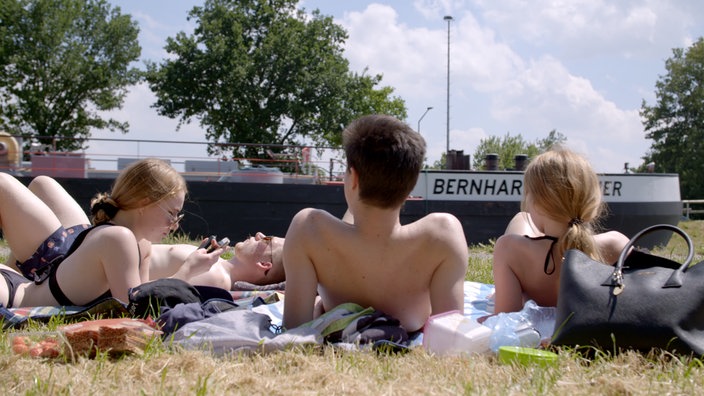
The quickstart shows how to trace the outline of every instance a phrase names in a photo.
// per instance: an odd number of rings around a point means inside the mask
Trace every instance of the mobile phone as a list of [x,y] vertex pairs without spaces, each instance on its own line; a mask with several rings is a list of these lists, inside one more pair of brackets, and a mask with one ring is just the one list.
[[225,237],[217,241],[217,246],[213,246],[211,245],[207,250],[208,254],[209,253],[213,251],[217,248],[220,247],[224,247],[228,245],[229,245],[230,241],[229,238]]
[[212,235],[210,236],[198,246],[198,249],[202,249],[204,248],[209,250],[211,247],[211,242],[216,239],[216,235]]

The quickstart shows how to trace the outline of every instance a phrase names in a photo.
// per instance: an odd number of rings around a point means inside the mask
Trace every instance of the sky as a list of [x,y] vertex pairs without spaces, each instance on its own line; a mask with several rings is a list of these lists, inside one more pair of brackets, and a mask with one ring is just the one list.
[[[303,0],[298,4],[309,12],[316,9],[331,17],[348,32],[344,55],[349,61],[351,71],[383,74],[382,85],[394,87],[394,93],[405,101],[408,111],[407,123],[422,134],[428,143],[428,164],[438,160],[447,147],[472,155],[481,140],[493,136],[520,135],[529,143],[545,138],[552,129],[566,136],[568,146],[586,156],[598,172],[623,173],[625,163],[637,168],[652,143],[646,138],[639,112],[642,102],[655,105],[655,83],[665,72],[665,61],[672,56],[672,48],[687,48],[704,34],[704,2],[697,0],[508,0]],[[111,4],[119,7],[139,24],[142,56],[137,66],[142,67],[145,60],[160,61],[168,56],[163,48],[167,38],[181,31],[191,33],[196,25],[187,19],[188,11],[204,1],[178,0],[110,0]],[[122,109],[110,112],[115,119],[130,122],[130,133],[124,136],[102,131],[93,132],[94,137],[191,141],[204,141],[204,132],[195,120],[175,133],[177,121],[159,115],[151,105],[157,100],[146,84],[131,87]],[[104,150],[105,146],[98,144],[92,150]],[[448,86],[448,40],[449,44],[449,91]],[[443,18],[448,15],[454,18],[449,22]]]

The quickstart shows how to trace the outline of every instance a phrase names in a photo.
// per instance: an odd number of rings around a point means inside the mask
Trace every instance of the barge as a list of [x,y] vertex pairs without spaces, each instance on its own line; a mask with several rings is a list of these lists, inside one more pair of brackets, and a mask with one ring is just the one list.
[[[325,159],[325,165],[316,168],[329,168],[326,177],[313,176],[308,172],[283,173],[277,166],[241,165],[242,161],[198,158],[179,162],[188,184],[189,191],[184,208],[185,215],[179,231],[194,239],[209,235],[227,236],[233,241],[242,240],[258,231],[273,235],[285,236],[291,218],[302,208],[314,207],[326,210],[341,218],[346,208],[340,172],[334,177],[333,164],[341,160]],[[514,214],[520,210],[523,188],[523,171],[424,170],[401,212],[402,224],[412,222],[432,212],[446,212],[454,214],[461,222],[468,245],[487,243],[499,237]],[[599,175],[603,198],[608,210],[601,227],[605,230],[616,230],[630,236],[650,225],[664,223],[676,225],[683,218],[678,174],[638,173],[611,173]],[[27,183],[37,174],[46,174],[56,178],[87,212],[90,199],[95,193],[108,191],[115,176],[128,163],[141,157],[154,156],[165,157],[142,150],[143,155],[116,159],[117,169],[100,170],[90,167],[90,153],[33,153],[29,162],[11,169],[22,182]],[[640,245],[649,248],[667,243],[672,233],[663,232],[646,237]],[[286,159],[272,156],[271,161],[293,161],[301,165],[300,158]],[[304,161],[302,168],[311,164]]]

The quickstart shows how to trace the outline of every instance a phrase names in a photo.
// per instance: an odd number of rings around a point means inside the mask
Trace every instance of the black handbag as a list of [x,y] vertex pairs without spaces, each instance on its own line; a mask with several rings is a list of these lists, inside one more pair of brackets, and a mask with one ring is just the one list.
[[[658,348],[681,354],[704,355],[704,263],[690,266],[694,253],[693,244],[690,238],[683,230],[671,225],[661,224],[644,229],[632,238],[621,253],[616,265],[612,266],[594,260],[579,250],[570,250],[566,252],[560,275],[560,286],[552,344],[560,346],[593,346],[605,351],[617,352],[621,349],[631,349],[643,351]],[[673,231],[685,239],[689,250],[688,255],[683,264],[635,249],[628,253],[640,237],[657,230]]]

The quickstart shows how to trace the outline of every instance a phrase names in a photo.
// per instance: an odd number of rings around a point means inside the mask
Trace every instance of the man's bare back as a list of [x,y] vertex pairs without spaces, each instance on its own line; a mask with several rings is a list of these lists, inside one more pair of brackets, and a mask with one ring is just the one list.
[[313,318],[313,305],[316,289],[320,296],[324,310],[329,310],[342,303],[353,302],[365,307],[371,306],[398,319],[407,330],[414,331],[421,328],[430,314],[463,309],[463,285],[468,261],[466,241],[459,221],[452,215],[441,213],[431,214],[409,225],[396,224],[386,236],[365,233],[357,226],[346,223],[321,210],[309,209],[301,212],[294,219],[286,238],[290,238],[284,248],[293,261],[286,261],[287,285],[285,316],[285,327],[297,326]]

